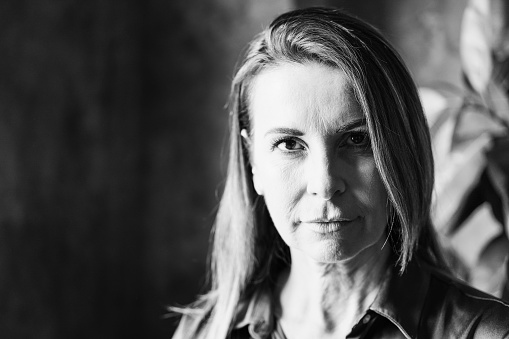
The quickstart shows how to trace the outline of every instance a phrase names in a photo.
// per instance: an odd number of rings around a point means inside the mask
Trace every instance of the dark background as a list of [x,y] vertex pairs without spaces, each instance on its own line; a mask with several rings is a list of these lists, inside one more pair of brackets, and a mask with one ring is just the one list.
[[211,0],[122,0],[2,0],[0,9],[0,338],[170,338],[177,318],[165,318],[166,306],[190,303],[203,286],[209,232],[222,188],[226,154],[221,150],[226,141],[227,113],[224,108],[235,63],[248,40],[280,12],[310,5],[333,5],[347,9],[381,29],[404,56],[420,84],[431,84],[437,81],[459,82],[459,64],[456,58],[459,23],[464,5],[463,0],[343,0],[331,1]]

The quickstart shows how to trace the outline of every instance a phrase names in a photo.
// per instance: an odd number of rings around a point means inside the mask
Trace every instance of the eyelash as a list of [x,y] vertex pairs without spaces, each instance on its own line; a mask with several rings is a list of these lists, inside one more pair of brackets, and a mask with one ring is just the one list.
[[[365,149],[370,148],[371,144],[368,132],[362,131],[353,131],[345,134],[345,135],[340,144],[340,148],[345,146],[355,148],[363,148]],[[285,136],[277,139],[272,143],[272,150],[277,148],[284,152],[288,153],[292,153],[304,150],[305,149],[305,145],[302,141],[297,138]],[[301,148],[295,149],[283,149],[278,147],[284,143],[295,143],[298,147],[300,144]],[[358,143],[353,143],[352,138],[360,136],[364,138]]]
[[295,138],[291,137],[282,137],[277,139],[273,142],[272,147],[273,150],[277,148],[284,152],[294,152],[297,150],[286,150],[279,147],[281,145],[285,143],[288,143],[293,142],[297,145],[301,145],[303,149],[305,147],[302,142]]
[[361,143],[350,145],[353,147],[370,147],[371,145],[370,139],[369,135],[367,131],[355,131],[347,133],[348,140],[351,140],[351,138],[357,136],[361,136],[365,138],[360,142]]

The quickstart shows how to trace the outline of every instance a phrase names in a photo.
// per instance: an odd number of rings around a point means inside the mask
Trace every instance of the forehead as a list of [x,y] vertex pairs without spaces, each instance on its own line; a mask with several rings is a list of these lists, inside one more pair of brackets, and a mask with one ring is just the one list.
[[287,127],[308,130],[316,130],[326,133],[332,133],[345,124],[364,116],[360,107],[355,97],[353,89],[347,76],[343,71],[318,63],[311,62],[306,64],[284,63],[264,70],[254,78],[250,88],[249,105],[254,128],[269,125],[283,125]]

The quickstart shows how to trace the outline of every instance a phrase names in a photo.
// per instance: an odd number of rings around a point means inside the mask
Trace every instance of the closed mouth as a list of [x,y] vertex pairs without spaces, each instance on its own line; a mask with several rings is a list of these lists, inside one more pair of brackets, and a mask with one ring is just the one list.
[[350,222],[356,219],[356,218],[349,219],[347,218],[329,218],[331,219],[325,218],[317,218],[313,219],[309,219],[300,221],[303,223],[313,223],[320,224],[337,223],[341,223]]
[[344,227],[346,227],[352,223],[356,218],[354,219],[349,219],[327,220],[328,221],[320,220],[315,220],[303,222],[302,223],[310,227],[314,232],[323,234],[336,232],[337,231]]

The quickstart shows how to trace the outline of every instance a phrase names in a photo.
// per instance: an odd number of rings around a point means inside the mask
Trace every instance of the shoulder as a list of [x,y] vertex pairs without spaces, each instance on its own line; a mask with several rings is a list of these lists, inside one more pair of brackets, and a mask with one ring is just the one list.
[[468,337],[479,338],[509,338],[509,305],[496,297],[480,291],[455,278],[449,276],[437,270],[428,267],[430,275],[430,279],[425,306],[423,312],[443,324],[442,326],[458,336],[459,337],[468,333]]

